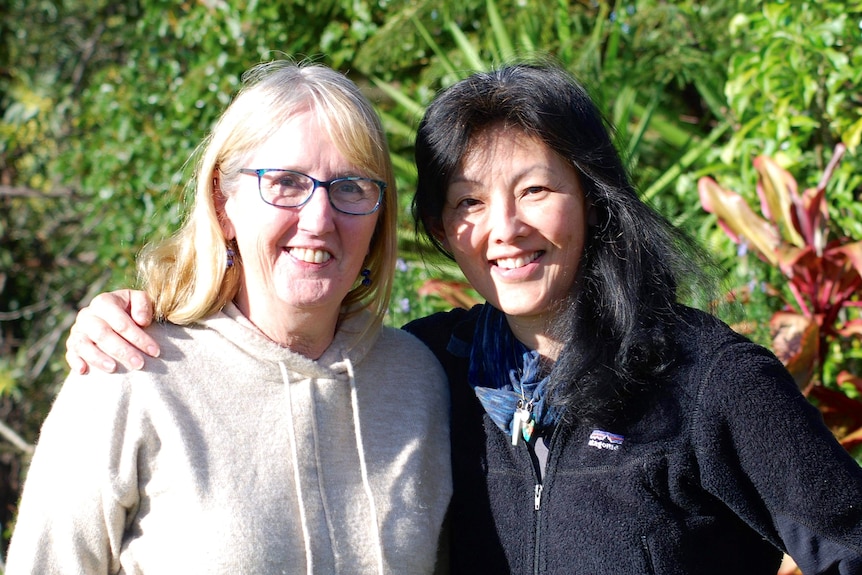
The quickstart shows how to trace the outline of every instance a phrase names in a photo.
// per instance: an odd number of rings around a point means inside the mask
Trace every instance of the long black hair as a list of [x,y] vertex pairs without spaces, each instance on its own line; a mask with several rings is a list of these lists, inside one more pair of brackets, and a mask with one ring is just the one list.
[[427,110],[419,127],[415,147],[418,184],[412,207],[418,230],[440,251],[451,258],[434,232],[441,230],[441,217],[449,181],[459,166],[472,138],[483,129],[498,123],[540,138],[546,145],[573,165],[579,173],[589,215],[586,239],[574,288],[555,326],[548,326],[565,345],[551,372],[549,391],[552,402],[562,407],[565,417],[596,422],[611,422],[624,412],[630,396],[660,379],[669,364],[673,348],[673,324],[679,312],[677,298],[680,281],[710,284],[701,272],[703,255],[684,235],[640,199],[613,144],[610,127],[584,87],[561,67],[544,62],[509,65],[490,72],[476,73],[440,93]]

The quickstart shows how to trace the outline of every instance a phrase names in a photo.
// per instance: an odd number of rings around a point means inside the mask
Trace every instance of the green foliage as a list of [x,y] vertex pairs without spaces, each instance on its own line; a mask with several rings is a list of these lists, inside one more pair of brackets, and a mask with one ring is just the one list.
[[762,10],[736,15],[731,23],[731,38],[739,47],[730,60],[728,81],[724,90],[741,128],[724,151],[726,156],[737,154],[760,144],[760,152],[771,154],[778,150],[767,148],[779,145],[783,153],[792,158],[802,158],[813,153],[827,153],[841,140],[853,152],[862,139],[862,119],[858,112],[862,104],[857,89],[862,78],[862,48],[859,24],[862,13],[862,2],[770,2],[764,4]]
[[[811,396],[846,446],[856,445],[856,457],[862,462],[862,435],[858,397],[862,383],[850,373],[859,373],[860,364],[858,320],[859,289],[832,276],[852,273],[853,267],[836,268],[835,254],[852,254],[849,238],[862,238],[859,196],[862,179],[862,158],[859,153],[862,104],[859,94],[862,53],[862,3],[804,2],[795,4],[767,3],[762,10],[737,17],[731,30],[736,47],[730,66],[726,92],[738,129],[720,155],[728,168],[723,178],[726,186],[746,186],[753,176],[744,163],[746,156],[764,153],[773,155],[783,167],[806,176],[801,185],[814,186],[819,172],[825,169],[831,151],[839,142],[849,150],[841,166],[833,173],[823,196],[828,202],[830,220],[821,235],[836,238],[820,259],[800,258],[798,267],[808,267],[812,273],[797,274],[783,285],[811,282],[822,295],[813,303],[804,289],[795,289],[804,298],[801,312],[809,314],[820,334],[817,338],[813,328],[801,331],[796,341],[800,348],[794,353],[786,353],[788,363],[797,367],[816,360],[816,382],[823,384],[811,387]],[[777,269],[761,265],[751,265],[747,281],[775,280]],[[773,312],[782,309],[787,301],[787,292],[767,303]],[[799,322],[780,321],[777,326],[776,338]],[[772,345],[779,353],[787,347]],[[829,312],[847,307],[847,311]]]
[[758,156],[753,163],[758,176],[757,189],[762,217],[756,214],[738,193],[721,187],[712,178],[704,177],[699,181],[699,193],[704,209],[716,215],[720,226],[744,252],[751,251],[782,274],[772,290],[784,302],[769,320],[772,349],[787,367],[799,386],[820,408],[828,425],[848,449],[862,445],[862,402],[856,400],[862,392],[859,356],[862,321],[858,310],[862,305],[862,242],[845,237],[832,237],[828,226],[829,212],[826,189],[845,151],[844,144],[839,144],[817,186],[800,192],[795,178],[769,156]]
[[[786,168],[805,174],[814,174],[824,169],[836,144],[843,143],[849,151],[830,185],[829,194],[835,228],[852,237],[862,237],[862,206],[858,201],[858,191],[862,183],[862,155],[858,152],[862,132],[862,27],[862,1],[848,2],[791,2],[743,3],[744,8],[731,20],[729,40],[733,48],[728,65],[728,80],[724,88],[735,131],[711,167],[712,174],[720,174],[725,183],[739,189],[752,189],[755,178],[749,159],[762,154],[774,157]],[[799,183],[812,187],[817,182],[810,179]]]
[[[437,280],[443,275],[458,277],[461,273],[450,268],[445,270],[438,266],[429,265],[421,260],[399,259],[397,264],[391,301],[389,311],[385,319],[385,324],[396,327],[400,327],[412,320],[423,317],[439,311],[444,311],[453,308],[453,302],[442,297],[437,291],[427,289],[431,282]],[[461,303],[460,307],[470,307]]]

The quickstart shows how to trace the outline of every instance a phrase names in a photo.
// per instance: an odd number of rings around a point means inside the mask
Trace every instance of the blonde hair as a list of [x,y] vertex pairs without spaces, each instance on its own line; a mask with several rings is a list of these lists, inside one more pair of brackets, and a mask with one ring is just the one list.
[[139,280],[153,301],[156,318],[178,324],[188,324],[215,313],[236,296],[242,277],[241,254],[233,255],[233,265],[227,268],[228,246],[219,222],[219,207],[237,188],[240,168],[247,157],[294,115],[312,110],[342,155],[364,173],[387,184],[365,265],[370,271],[370,286],[358,281],[342,302],[341,318],[367,308],[374,314],[376,326],[381,323],[388,307],[396,256],[397,192],[386,138],[378,115],[356,85],[342,74],[322,65],[281,60],[258,65],[243,75],[243,86],[201,145],[194,178],[187,186],[194,196],[191,212],[176,234],[143,250],[138,263]]

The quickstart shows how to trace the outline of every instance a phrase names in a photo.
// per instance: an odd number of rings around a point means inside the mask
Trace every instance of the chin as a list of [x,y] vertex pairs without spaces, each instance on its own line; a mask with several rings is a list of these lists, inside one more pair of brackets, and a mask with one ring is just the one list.
[[498,309],[500,309],[509,315],[518,316],[527,316],[542,315],[554,308],[556,303],[566,298],[564,293],[550,293],[545,291],[519,293],[516,295],[512,294],[510,297],[498,298],[499,304]]
[[540,315],[547,309],[543,306],[537,306],[535,301],[530,302],[508,303],[501,303],[495,306],[508,316],[519,317],[526,317]]

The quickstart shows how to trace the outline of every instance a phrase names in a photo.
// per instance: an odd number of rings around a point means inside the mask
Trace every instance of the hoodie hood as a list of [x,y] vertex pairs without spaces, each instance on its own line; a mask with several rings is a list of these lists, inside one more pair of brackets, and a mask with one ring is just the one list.
[[[233,303],[229,303],[218,313],[201,321],[203,325],[223,334],[245,353],[263,361],[284,364],[289,371],[301,376],[312,378],[331,378],[346,381],[349,377],[347,362],[355,366],[361,364],[379,337],[380,326],[372,327],[374,319],[371,313],[364,310],[352,315],[340,323],[331,344],[317,360],[306,357],[274,342],[264,335]],[[245,329],[237,330],[237,323]],[[364,332],[364,337],[358,338]]]

